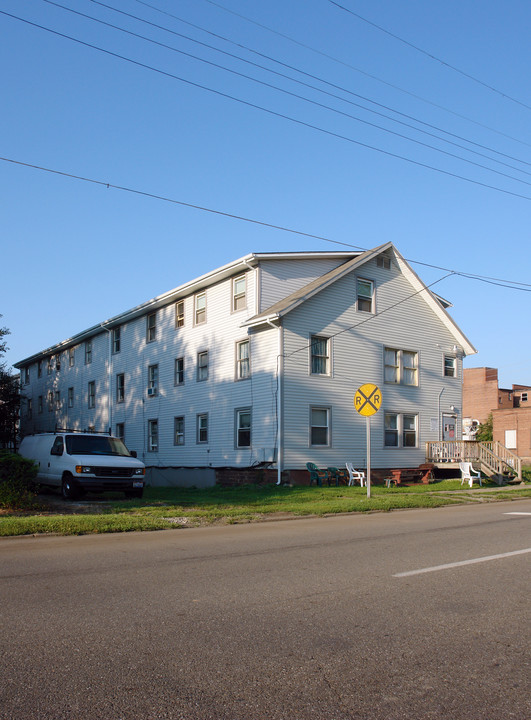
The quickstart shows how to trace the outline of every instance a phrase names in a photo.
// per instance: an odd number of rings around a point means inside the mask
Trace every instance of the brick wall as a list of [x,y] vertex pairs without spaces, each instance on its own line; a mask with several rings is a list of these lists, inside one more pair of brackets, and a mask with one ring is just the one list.
[[483,423],[488,419],[488,415],[499,407],[498,376],[498,371],[494,368],[476,368],[464,369],[463,374],[463,416],[476,419]]
[[521,457],[524,464],[531,464],[531,408],[520,408],[499,410],[493,413],[493,439],[505,445],[505,434],[506,430],[516,430],[517,447],[514,452]]

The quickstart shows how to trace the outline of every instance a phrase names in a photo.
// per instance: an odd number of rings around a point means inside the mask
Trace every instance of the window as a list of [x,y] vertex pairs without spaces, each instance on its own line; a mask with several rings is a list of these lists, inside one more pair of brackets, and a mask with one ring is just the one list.
[[43,396],[41,395],[42,396],[38,396],[38,413],[41,414],[42,414],[43,410]]
[[194,300],[195,314],[195,324],[198,325],[206,322],[206,293],[202,293],[195,296]]
[[148,343],[152,342],[156,340],[156,313],[151,313],[147,315],[146,322],[146,342]]
[[37,364],[38,379],[42,377],[42,362],[40,359]]
[[311,374],[328,375],[330,371],[329,352],[329,338],[314,335],[312,336],[310,345],[311,349]]
[[330,429],[329,425],[330,417],[330,408],[320,407],[312,407],[310,410],[310,445],[315,446],[328,446],[330,443]]
[[251,408],[242,409],[236,410],[236,448],[251,447]]
[[384,422],[384,441],[385,447],[417,447],[417,415],[413,414],[385,413]]
[[452,356],[448,356],[444,355],[444,377],[457,377],[457,361],[456,357]]
[[60,410],[61,408],[61,400],[60,391],[56,391],[55,394],[55,406],[57,410]]
[[47,402],[48,410],[50,413],[53,409],[53,393],[52,391],[48,391],[47,396]]
[[418,385],[418,368],[417,353],[413,352],[389,348],[384,348],[384,382],[391,383],[414,386]]
[[59,355],[55,360],[56,364],[56,370],[58,373],[61,369],[61,360]]
[[116,426],[115,432],[115,436],[124,442],[125,440],[125,423],[121,422],[123,423],[117,423]]
[[390,269],[391,265],[391,260],[388,256],[381,255],[377,257],[377,267],[386,269]]
[[246,279],[245,275],[243,275],[233,279],[232,286],[232,310],[235,311],[242,310],[246,308]]
[[92,363],[92,341],[90,340],[85,343],[85,364],[89,364]]
[[67,400],[68,408],[73,408],[74,406],[74,389],[73,387],[69,387],[67,391]]
[[121,350],[121,327],[117,327],[112,330],[112,350],[113,354],[118,354]]
[[116,375],[116,403],[123,403],[125,400],[125,373],[121,373]]
[[158,420],[148,420],[148,452],[158,452],[158,446],[159,442],[158,437]]
[[250,377],[250,344],[249,339],[236,343],[236,379],[240,380]]
[[357,311],[373,312],[373,296],[374,286],[372,281],[364,279],[358,278],[357,283]]
[[175,328],[179,328],[184,326],[184,301],[178,301],[175,305]]
[[33,400],[29,399],[27,401],[27,417],[28,419],[32,419],[32,412],[33,410],[32,405],[32,401]]
[[148,387],[147,392],[148,396],[153,396],[157,395],[158,391],[158,365],[154,365],[148,366]]
[[180,385],[184,384],[184,359],[183,357],[175,359],[174,378],[174,385]]
[[88,384],[88,407],[91,408],[95,408],[95,381],[90,381]]
[[51,357],[50,356],[47,360],[47,374],[50,375],[51,375],[52,371],[53,358]]
[[197,359],[197,381],[204,381],[208,379],[208,351],[198,353]]
[[73,367],[75,364],[75,348],[70,348],[69,351],[69,367]]
[[30,370],[29,366],[27,367],[25,367],[23,373],[23,384],[29,384],[30,382]]
[[528,400],[528,393],[526,392],[522,392],[521,395],[521,402],[527,402]]
[[208,443],[208,414],[198,414],[197,417],[197,443]]
[[184,433],[185,425],[185,419],[182,415],[174,418],[174,445],[179,446],[185,444],[185,437]]

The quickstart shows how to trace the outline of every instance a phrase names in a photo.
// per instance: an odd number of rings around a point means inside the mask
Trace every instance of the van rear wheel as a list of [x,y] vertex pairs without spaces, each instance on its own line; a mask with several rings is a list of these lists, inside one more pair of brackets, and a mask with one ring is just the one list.
[[62,495],[64,499],[73,500],[78,497],[79,493],[76,487],[74,486],[72,476],[68,474],[64,474],[62,482]]

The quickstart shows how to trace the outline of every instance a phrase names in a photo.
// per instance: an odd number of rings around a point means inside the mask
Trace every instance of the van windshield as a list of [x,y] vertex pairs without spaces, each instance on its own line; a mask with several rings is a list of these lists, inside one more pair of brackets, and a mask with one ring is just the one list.
[[124,456],[131,457],[130,453],[120,439],[108,436],[66,435],[66,450],[69,455],[105,455]]

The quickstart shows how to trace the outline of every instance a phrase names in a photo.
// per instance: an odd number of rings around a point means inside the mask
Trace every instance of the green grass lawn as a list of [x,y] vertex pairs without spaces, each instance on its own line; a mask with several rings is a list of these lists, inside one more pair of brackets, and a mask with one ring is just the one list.
[[216,487],[205,489],[161,488],[147,488],[142,500],[124,500],[122,494],[86,497],[86,503],[57,505],[59,498],[55,495],[44,496],[40,509],[17,513],[5,511],[0,517],[0,536],[52,533],[66,535],[77,534],[157,530],[182,528],[215,523],[241,523],[281,517],[320,516],[339,513],[381,511],[409,508],[427,508],[459,503],[492,501],[531,496],[531,485],[499,488],[487,480],[480,489],[476,484],[472,493],[457,480],[445,480],[429,484],[400,488],[371,487],[371,498],[367,499],[366,487],[248,486],[237,488]]

